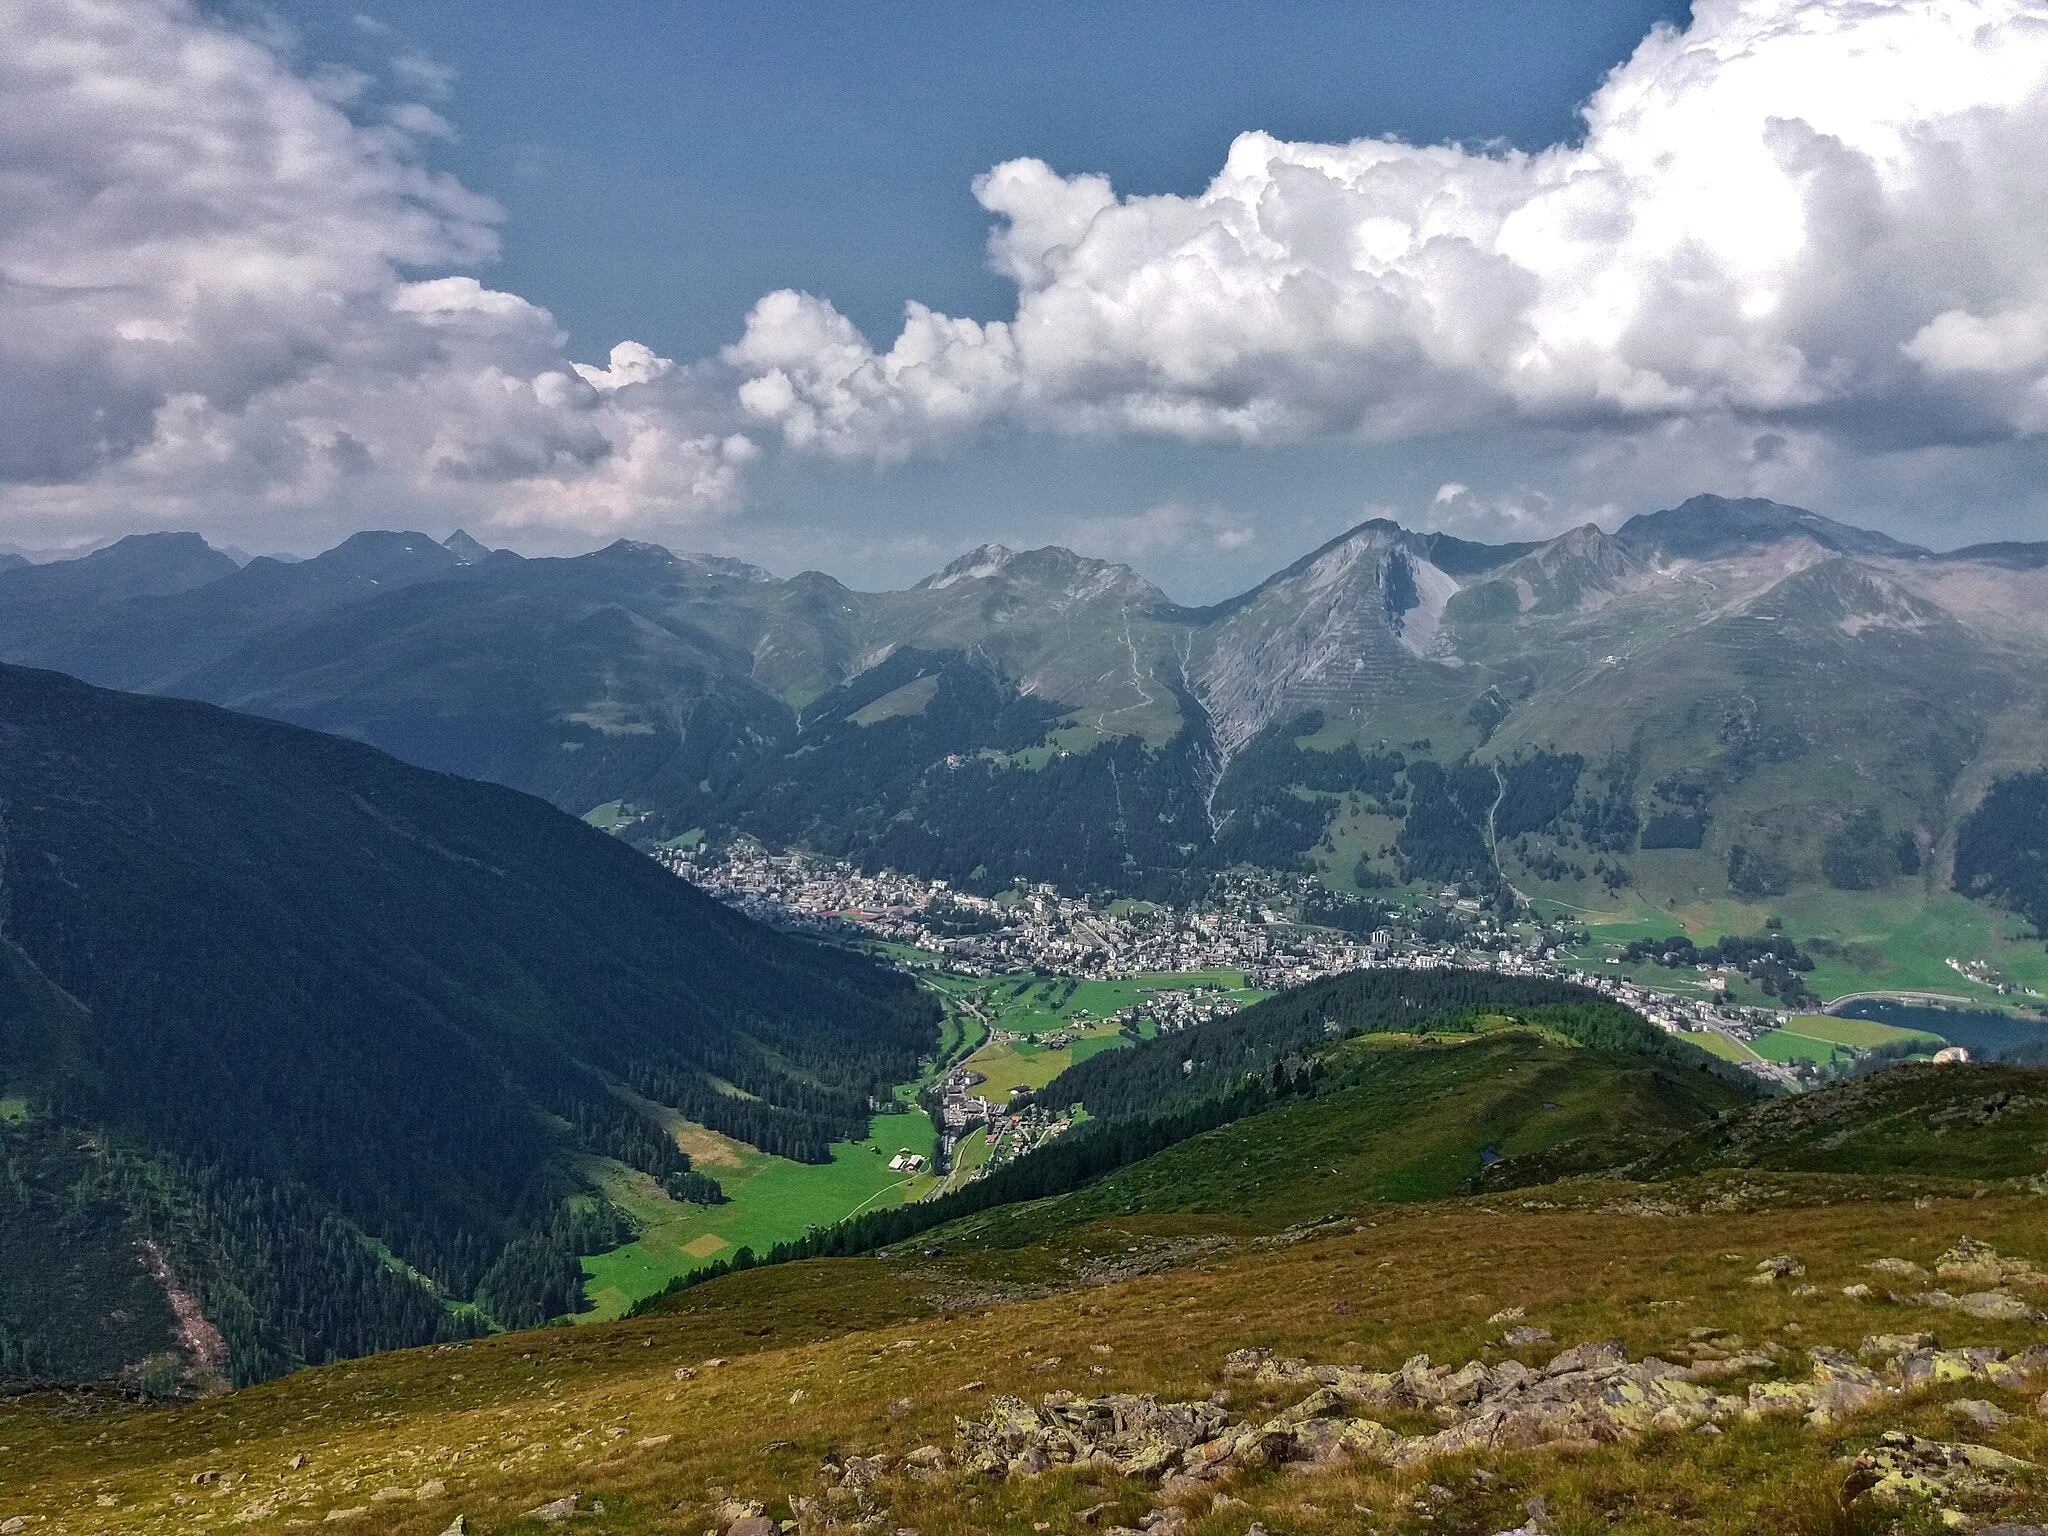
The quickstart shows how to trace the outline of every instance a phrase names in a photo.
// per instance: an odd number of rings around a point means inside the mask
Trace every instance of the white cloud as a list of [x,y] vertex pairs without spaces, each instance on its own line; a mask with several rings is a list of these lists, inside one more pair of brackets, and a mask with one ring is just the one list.
[[443,99],[451,93],[456,73],[451,67],[417,51],[409,51],[394,56],[390,62],[391,73],[407,87],[431,99]]
[[[1499,495],[1480,495],[1462,483],[1448,482],[1437,488],[1424,519],[1426,527],[1467,538],[1509,542],[1549,536],[1569,514],[1543,491],[1522,488]],[[1593,520],[1581,510],[1580,521]]]
[[[474,267],[495,255],[497,207],[423,165],[418,143],[450,132],[433,110],[417,103],[359,122],[347,110],[363,89],[354,76],[294,73],[277,36],[238,32],[179,0],[0,0],[0,316],[0,507],[13,527],[57,529],[115,517],[252,525],[277,542],[372,521],[467,521],[601,533],[620,527],[693,522],[732,504],[754,445],[733,431],[743,419],[719,388],[633,342],[614,347],[606,367],[573,364],[549,312],[464,274],[408,280],[408,274]],[[423,94],[445,92],[447,72],[413,55],[392,67]]]
[[1077,551],[1119,561],[1134,561],[1161,556],[1196,557],[1209,553],[1229,553],[1248,547],[1257,537],[1255,530],[1220,507],[1194,507],[1178,501],[1167,501],[1130,515],[1087,518],[1071,523],[1060,536]]
[[1020,289],[1015,322],[958,320],[912,304],[900,338],[879,353],[825,301],[785,290],[762,299],[726,360],[747,375],[740,402],[800,449],[889,460],[995,417],[1066,430],[1261,444],[1331,436],[1387,441],[1519,424],[1628,435],[1675,420],[1748,442],[1762,426],[1825,422],[1840,433],[1916,430],[1938,441],[2034,432],[2048,425],[2048,155],[2048,2],[2032,0],[1698,0],[1688,29],[1655,29],[1587,104],[1584,141],[1529,154],[1364,139],[1345,144],[1290,143],[1246,132],[1201,195],[1118,198],[1102,176],[1062,176],[1036,160],[1009,161],[976,181],[976,197],[1001,220],[989,241],[992,265]]

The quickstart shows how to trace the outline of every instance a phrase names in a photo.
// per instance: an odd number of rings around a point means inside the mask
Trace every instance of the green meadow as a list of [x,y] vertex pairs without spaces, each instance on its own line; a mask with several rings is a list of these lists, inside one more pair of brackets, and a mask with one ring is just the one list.
[[[748,1248],[763,1254],[775,1244],[879,1205],[923,1199],[947,1182],[927,1173],[909,1177],[888,1171],[887,1162],[901,1149],[933,1157],[938,1135],[928,1116],[911,1102],[919,1083],[898,1089],[907,1112],[874,1116],[867,1140],[835,1144],[829,1164],[809,1165],[766,1154],[649,1104],[644,1107],[661,1119],[701,1172],[717,1179],[728,1198],[724,1205],[700,1206],[672,1200],[648,1177],[609,1160],[589,1160],[585,1170],[641,1228],[635,1240],[615,1250],[581,1259],[591,1308],[578,1321],[610,1321],[676,1277]],[[1249,1003],[1263,996],[1234,969],[1106,981],[1020,976],[973,978],[931,974],[925,980],[947,1003],[936,1055],[925,1079],[962,1060],[988,1077],[996,1095],[1016,1086],[1042,1087],[1072,1063],[1130,1043],[1118,1029],[1098,1022],[1158,991],[1207,986]],[[1025,1040],[993,1042],[990,1027],[1029,1037],[1066,1029],[1084,1032],[1071,1045],[1054,1050]],[[961,1147],[955,1182],[987,1160],[993,1148],[978,1136]]]
[[1865,1049],[1909,1041],[1931,1052],[1940,1049],[1947,1042],[1930,1035],[1863,1019],[1839,1018],[1822,1014],[1793,1015],[1788,1025],[1768,1032],[1753,1042],[1757,1052],[1769,1060],[1782,1063],[1804,1058],[1824,1065],[1839,1056],[1851,1054],[1849,1047]]
[[834,1144],[830,1163],[813,1165],[776,1157],[678,1119],[671,1127],[698,1170],[718,1180],[729,1199],[721,1205],[701,1206],[672,1200],[647,1176],[608,1161],[588,1165],[608,1196],[640,1225],[639,1237],[608,1253],[584,1257],[585,1291],[594,1307],[577,1321],[605,1321],[621,1316],[635,1301],[662,1290],[671,1279],[748,1247],[762,1255],[779,1242],[802,1235],[811,1225],[827,1225],[867,1209],[924,1197],[941,1182],[929,1173],[911,1176],[889,1171],[886,1163],[901,1149],[932,1157],[937,1131],[923,1110],[912,1107],[907,1112],[874,1116],[867,1140]]
[[[1875,892],[1848,892],[1807,886],[1765,903],[1722,898],[1661,909],[1632,894],[1610,910],[1575,914],[1593,938],[1584,960],[1599,966],[1610,946],[1682,932],[1702,946],[1727,935],[1755,935],[1775,916],[1786,934],[1812,954],[1816,964],[1804,980],[1827,1000],[1864,992],[1933,992],[1993,1008],[2021,1001],[2040,1004],[2044,998],[2006,995],[1959,972],[1948,960],[1987,962],[2015,986],[2048,995],[2048,953],[2022,921],[1949,891],[1928,892],[1915,888]],[[1690,977],[1646,965],[1629,968],[1641,980],[1682,987]],[[1743,990],[1740,1000],[1770,1007],[1772,1000]]]

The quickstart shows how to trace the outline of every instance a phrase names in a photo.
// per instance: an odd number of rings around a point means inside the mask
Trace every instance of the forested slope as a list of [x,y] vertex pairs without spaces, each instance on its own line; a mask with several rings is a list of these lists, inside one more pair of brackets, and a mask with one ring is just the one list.
[[92,1171],[142,1231],[162,1231],[247,1380],[311,1359],[428,1339],[475,1324],[443,1302],[473,1299],[496,1321],[528,1324],[575,1305],[575,1253],[623,1235],[617,1213],[583,1193],[570,1171],[575,1152],[609,1155],[654,1175],[682,1198],[716,1198],[716,1187],[609,1086],[613,1081],[771,1151],[808,1159],[866,1126],[870,1097],[907,1075],[935,1034],[935,1010],[903,977],[751,924],[608,837],[518,792],[414,769],[361,745],[196,704],[110,693],[49,673],[0,667],[0,931],[11,946],[6,987],[42,1004],[0,1035],[0,1100],[11,1106],[10,1155],[35,1160],[32,1133],[51,1122],[91,1129],[107,1148]]
[[1691,1071],[1738,1080],[1739,1076],[1697,1048],[1672,1039],[1630,1010],[1572,982],[1461,970],[1372,969],[1347,973],[1288,990],[1255,1006],[1129,1050],[1093,1057],[1061,1073],[1040,1096],[1049,1103],[1084,1103],[1092,1115],[1115,1119],[1158,1114],[1173,1107],[1223,1096],[1249,1077],[1265,1076],[1319,1044],[1353,1035],[1415,1029],[1463,1010],[1487,1008],[1527,1017],[1583,1045],[1630,1052]]

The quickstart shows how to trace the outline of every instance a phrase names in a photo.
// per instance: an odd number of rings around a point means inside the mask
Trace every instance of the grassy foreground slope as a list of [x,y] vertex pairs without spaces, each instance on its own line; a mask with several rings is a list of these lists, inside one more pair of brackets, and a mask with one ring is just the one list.
[[[1653,1183],[1581,1182],[1460,1200],[1388,1203],[1367,1180],[1332,1176],[1314,1224],[1264,1232],[1271,1219],[1187,1211],[1113,1213],[1027,1248],[808,1262],[744,1272],[686,1291],[631,1322],[513,1335],[351,1362],[175,1409],[94,1414],[52,1399],[0,1405],[0,1516],[39,1536],[286,1528],[292,1521],[400,1536],[470,1533],[746,1531],[750,1509],[808,1532],[911,1529],[933,1536],[1167,1526],[1197,1536],[1494,1533],[1520,1525],[1540,1495],[1549,1532],[1933,1532],[1945,1506],[1975,1526],[2039,1516],[2047,1498],[2048,1424],[2029,1410],[2044,1381],[1957,1350],[2023,1351],[2045,1335],[2023,1312],[1981,1317],[1914,1295],[1899,1266],[1931,1271],[1966,1238],[1986,1243],[2000,1291],[2043,1300],[2033,1267],[2048,1262],[2041,1196],[2010,1182],[1743,1171]],[[1241,1348],[1392,1373],[1412,1357],[1540,1367],[1561,1348],[1599,1339],[1691,1369],[1728,1401],[1768,1403],[1811,1379],[1818,1348],[1848,1371],[1866,1338],[1936,1332],[1946,1375],[1903,1392],[1880,1387],[1809,1425],[1799,1413],[1728,1411],[1709,1433],[1655,1428],[1605,1441],[1491,1445],[1395,1465],[1369,1454],[1234,1464],[1217,1480],[1150,1476],[1087,1460],[991,1477],[961,1465],[960,1423],[983,1420],[1000,1400],[1127,1393],[1220,1406],[1255,1425],[1306,1399],[1306,1382],[1229,1373],[1225,1358]],[[1854,1458],[1887,1451],[1886,1433],[1972,1448],[1981,1466],[1895,1504],[1868,1495]],[[1923,1119],[2007,1094],[2013,1082],[1963,1067],[1913,1109]],[[1414,1407],[1337,1408],[1341,1424],[1370,1414],[1409,1437],[1434,1433],[1446,1417]],[[1514,1046],[1485,1039],[1430,1053],[1437,1063]],[[1759,1284],[1762,1261],[1783,1254],[1799,1272]],[[1948,1140],[1972,1142],[1985,1126],[1957,1115]],[[1842,1124],[1885,1109],[1851,1100]]]

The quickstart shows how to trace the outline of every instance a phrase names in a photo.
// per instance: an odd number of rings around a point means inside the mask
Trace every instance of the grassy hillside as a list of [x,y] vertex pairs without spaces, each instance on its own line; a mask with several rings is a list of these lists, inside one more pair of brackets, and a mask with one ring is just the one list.
[[924,1235],[921,1244],[1019,1247],[1102,1218],[1180,1212],[1239,1218],[1248,1229],[1272,1230],[1374,1202],[1446,1199],[1460,1193],[1487,1163],[1595,1135],[1616,1145],[1655,1144],[1748,1099],[1735,1085],[1619,1052],[1585,1049],[1501,1018],[1496,1031],[1470,1035],[1369,1035],[1317,1054],[1318,1092],[1194,1137],[1070,1194],[1022,1206],[1004,1207]]
[[1246,1080],[1276,1071],[1291,1076],[1288,1063],[1334,1040],[1357,1034],[1408,1031],[1464,1012],[1461,1027],[1475,1027],[1487,1013],[1500,1012],[1528,1019],[1582,1045],[1624,1050],[1692,1072],[1722,1072],[1703,1051],[1659,1031],[1638,1015],[1575,983],[1462,970],[1371,969],[1340,974],[1285,991],[1256,1005],[1161,1039],[1142,1042],[1130,1053],[1078,1063],[1046,1088],[1043,1097],[1056,1104],[1080,1103],[1102,1118],[1156,1115],[1173,1107],[1226,1095]]
[[2023,1179],[2042,1175],[2048,1163],[2048,1074],[2038,1069],[1995,1065],[1937,1066],[1915,1064],[1803,1095],[1751,1105],[1701,1127],[1630,1171],[1640,1175],[1672,1176],[1716,1166],[1862,1175],[1917,1174],[1976,1179]]
[[470,1300],[501,1323],[536,1322],[577,1305],[577,1254],[613,1245],[631,1229],[576,1173],[588,1157],[638,1169],[680,1199],[716,1198],[716,1187],[619,1087],[771,1150],[822,1161],[831,1142],[866,1131],[870,1098],[909,1076],[935,1039],[938,1009],[905,979],[862,959],[774,934],[719,906],[613,840],[519,793],[421,771],[357,744],[199,705],[103,692],[52,674],[0,667],[1,994],[30,1003],[0,1023],[0,1098],[13,1104],[10,1156],[39,1160],[34,1186],[87,1203],[106,1197],[86,1174],[33,1151],[37,1126],[105,1139],[124,1176],[103,1181],[128,1219],[163,1233],[164,1269],[225,1336],[231,1374],[246,1381],[306,1362],[473,1329]]
[[[394,1536],[533,1534],[573,1508],[576,1527],[624,1535],[731,1528],[755,1510],[804,1530],[912,1528],[930,1535],[1165,1526],[1194,1536],[1492,1533],[1523,1525],[1539,1496],[1543,1530],[1830,1536],[2036,1520],[2048,1497],[2048,1427],[2029,1408],[2048,1376],[2026,1373],[2039,1325],[1916,1295],[1885,1299],[1906,1264],[2037,1300],[2044,1248],[2036,1193],[1917,1167],[1897,1176],[1708,1171],[1656,1183],[1581,1181],[1499,1195],[1398,1204],[1380,1199],[1389,1168],[1420,1153],[1389,1127],[1382,1154],[1304,1190],[1279,1159],[1264,1190],[1216,1184],[1219,1210],[1113,1212],[1024,1246],[820,1261],[747,1271],[690,1290],[627,1322],[495,1338],[326,1367],[219,1399],[167,1409],[81,1415],[75,1402],[27,1397],[0,1406],[0,1518],[21,1517],[38,1536],[186,1532],[302,1521]],[[1118,1394],[1097,1413],[1140,1416],[1146,1400],[1208,1404],[1260,1445],[1194,1477],[1085,1461],[980,1473],[962,1428]],[[1473,1410],[1420,1406],[1365,1370],[1435,1381],[1431,1366],[1480,1362],[1479,1386],[1580,1344],[1611,1340],[1631,1363],[1653,1355],[1672,1365],[1618,1375],[1586,1432],[1444,1448],[1427,1439]],[[1478,1106],[1452,1068],[1481,1061],[1572,1093],[1557,1075],[1596,1060],[1520,1033],[1409,1050],[1378,1040],[1341,1048],[1433,1074],[1444,1104]],[[1695,1404],[1712,1429],[1654,1426],[1631,1405],[1676,1371],[1664,1401]],[[2042,1075],[1960,1068],[1952,1083],[2037,1096]],[[1835,1111],[1836,1128],[1877,1133],[1897,1105],[1881,1096]],[[1586,1078],[1560,1112],[1597,1130],[1598,1095]],[[1658,1089],[1631,1100],[1652,1115],[1704,1108]],[[1897,1497],[1873,1486],[1896,1465],[1930,1469]],[[1953,1123],[1950,1150],[1997,1131],[1982,1119]],[[1315,1367],[1341,1366],[1340,1392],[1312,1396]],[[1244,1348],[1271,1352],[1257,1375],[1227,1358]],[[1925,1330],[1945,1352],[1914,1355]],[[1317,1219],[1275,1230],[1297,1208]],[[1425,1168],[1416,1192],[1443,1187]]]

